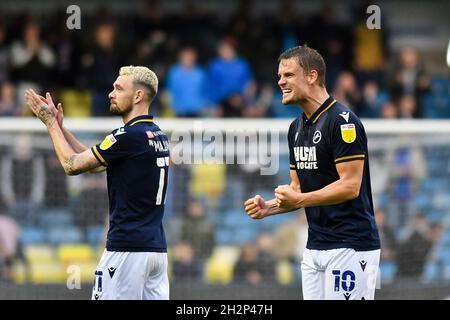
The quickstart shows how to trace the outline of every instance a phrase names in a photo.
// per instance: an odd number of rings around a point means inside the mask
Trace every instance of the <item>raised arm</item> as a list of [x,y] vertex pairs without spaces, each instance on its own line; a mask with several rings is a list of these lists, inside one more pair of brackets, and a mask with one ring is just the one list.
[[[40,100],[49,106],[50,109],[56,108],[56,118],[59,126],[65,138],[68,143],[76,153],[82,153],[89,149],[76,138],[64,125],[64,116],[63,109],[61,103],[58,103],[57,107],[55,107],[54,103],[50,94],[47,92],[45,97],[39,95]],[[102,165],[100,167],[92,169],[88,172],[92,173],[96,173],[103,172],[107,168]]]
[[26,98],[27,104],[33,112],[46,126],[53,143],[58,158],[67,175],[75,175],[93,170],[101,166],[98,160],[96,159],[91,150],[88,149],[80,153],[76,152],[66,139],[57,121],[57,110],[53,105],[45,104],[34,91],[31,89],[26,91]]

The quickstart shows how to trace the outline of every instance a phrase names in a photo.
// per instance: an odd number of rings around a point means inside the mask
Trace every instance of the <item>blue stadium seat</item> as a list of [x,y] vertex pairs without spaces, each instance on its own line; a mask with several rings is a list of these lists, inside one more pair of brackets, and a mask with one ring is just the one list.
[[437,260],[438,261],[442,262],[445,265],[449,265],[450,267],[450,245],[442,245],[438,246],[436,254]]
[[254,241],[255,238],[258,232],[258,223],[256,223],[245,214],[243,210],[229,210],[231,211],[224,212],[222,216],[221,223],[217,223],[216,234],[216,239],[218,243],[226,245],[231,245],[245,243]]
[[58,226],[65,226],[73,224],[73,217],[71,213],[71,212],[65,209],[54,209],[50,210],[43,210],[39,215],[39,225],[42,227],[46,228],[50,228]]
[[447,229],[442,235],[440,240],[440,244],[444,246],[449,246],[450,248],[450,229]]
[[423,191],[420,193],[413,199],[414,207],[423,212],[426,212],[431,206],[431,196],[428,192]]
[[425,265],[422,277],[424,281],[428,283],[433,282],[435,282],[439,280],[441,276],[441,272],[440,267],[437,263],[433,261],[434,262],[429,262]]
[[45,242],[46,235],[43,229],[38,227],[21,227],[21,240],[24,245],[33,244],[41,244]]
[[293,120],[297,117],[299,116],[300,112],[298,108],[298,106],[292,105],[288,105],[286,106],[281,104],[281,93],[279,92],[275,92],[274,96],[273,101],[274,108],[273,109],[274,117],[279,118],[289,118]]
[[97,225],[99,226],[91,226],[87,227],[86,235],[86,239],[88,243],[92,246],[97,246],[103,243],[105,239],[104,240],[105,232],[105,227],[101,225]]
[[57,245],[65,243],[79,243],[83,240],[83,236],[81,231],[77,227],[73,226],[66,226],[64,227],[55,227],[48,230],[48,236],[47,238],[49,243],[53,245]]
[[428,95],[422,100],[423,102],[424,114],[425,118],[435,118],[442,119],[449,118],[450,112],[450,96],[444,96]]
[[228,245],[232,244],[233,240],[233,233],[227,228],[222,226],[221,228],[216,229],[215,238],[215,239],[219,245]]
[[447,78],[449,77],[441,76],[433,76],[431,80],[431,90],[434,95],[446,95],[450,94],[450,79]]
[[395,263],[391,261],[381,261],[380,264],[380,274],[381,282],[384,283],[391,283],[394,279],[397,269],[397,267]]

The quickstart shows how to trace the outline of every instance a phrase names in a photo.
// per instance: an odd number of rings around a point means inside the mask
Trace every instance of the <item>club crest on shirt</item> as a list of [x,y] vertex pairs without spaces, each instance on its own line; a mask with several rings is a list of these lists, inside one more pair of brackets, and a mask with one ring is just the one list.
[[349,143],[351,143],[355,141],[356,139],[356,129],[354,124],[352,123],[348,123],[350,124],[344,124],[340,126],[341,130],[341,136],[344,142]]
[[111,134],[107,135],[100,145],[100,149],[102,150],[106,150],[110,148],[113,144],[117,142],[116,138]]
[[319,143],[322,137],[321,131],[320,130],[316,130],[313,136],[313,143],[315,144]]

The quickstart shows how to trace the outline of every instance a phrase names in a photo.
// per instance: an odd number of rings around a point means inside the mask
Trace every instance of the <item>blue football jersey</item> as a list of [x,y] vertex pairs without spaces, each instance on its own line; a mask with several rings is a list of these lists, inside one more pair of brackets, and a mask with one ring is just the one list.
[[167,187],[169,162],[169,145],[167,137],[153,121],[153,116],[140,116],[131,120],[122,127],[113,131],[99,144],[92,147],[92,151],[100,163],[107,167],[107,182],[110,205],[109,220],[109,228],[106,247],[108,251],[134,251],[167,252],[167,246],[162,221],[164,213],[165,196]]
[[347,161],[364,160],[364,170],[360,192],[358,198],[334,205],[328,205],[305,208],[309,227],[307,248],[311,249],[324,250],[340,248],[352,248],[358,251],[376,250],[380,248],[380,241],[374,215],[370,181],[369,162],[366,133],[360,119],[349,109],[341,104],[330,96],[308,120],[304,113],[290,124],[288,136],[290,157],[290,169],[295,170],[299,179],[302,192],[312,192],[323,188],[339,179],[336,164]]

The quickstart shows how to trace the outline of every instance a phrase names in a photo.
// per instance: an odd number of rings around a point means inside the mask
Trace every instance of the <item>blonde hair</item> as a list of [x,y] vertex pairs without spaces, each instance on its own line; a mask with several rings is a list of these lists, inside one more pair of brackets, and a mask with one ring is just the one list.
[[153,71],[146,67],[142,66],[125,66],[120,68],[119,73],[120,76],[125,75],[131,75],[133,78],[133,85],[140,85],[145,87],[149,91],[150,99],[151,100],[153,99],[158,91],[158,79],[156,75]]

